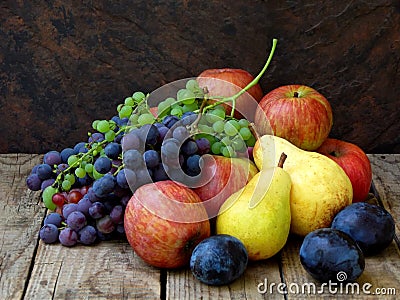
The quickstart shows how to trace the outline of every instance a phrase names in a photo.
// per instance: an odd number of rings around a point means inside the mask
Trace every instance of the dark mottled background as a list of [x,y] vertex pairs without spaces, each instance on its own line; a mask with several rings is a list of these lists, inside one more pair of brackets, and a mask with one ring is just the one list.
[[285,84],[300,83],[314,87],[327,97],[333,107],[334,125],[331,136],[356,143],[369,153],[400,153],[400,4],[399,0],[347,1],[171,1],[160,0],[138,1],[51,1],[14,0],[0,2],[0,152],[16,152],[43,153],[50,149],[60,150],[85,138],[93,119],[109,118],[115,113],[116,105],[137,90],[148,92],[168,82],[197,75],[205,69],[228,67],[245,69],[256,75],[263,65],[270,49],[272,38],[279,38],[278,47],[270,67],[260,82],[264,92]]

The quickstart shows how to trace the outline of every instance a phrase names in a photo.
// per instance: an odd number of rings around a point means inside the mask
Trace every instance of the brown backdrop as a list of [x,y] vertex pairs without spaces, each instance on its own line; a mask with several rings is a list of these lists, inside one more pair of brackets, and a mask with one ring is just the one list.
[[400,7],[399,1],[288,1],[167,1],[163,0],[117,1],[39,1],[17,0],[0,2],[0,152],[30,152],[43,153],[51,149],[59,150],[85,139],[93,119],[112,118],[118,103],[137,90],[149,92],[164,84],[178,79],[195,76],[205,69],[228,67],[245,69],[254,74],[258,73],[270,50],[272,38],[278,38],[279,42],[272,64],[260,82],[265,93],[281,85],[299,83],[314,87],[327,97],[333,107],[334,125],[331,136],[358,144],[368,153],[400,153],[399,121],[400,111]]

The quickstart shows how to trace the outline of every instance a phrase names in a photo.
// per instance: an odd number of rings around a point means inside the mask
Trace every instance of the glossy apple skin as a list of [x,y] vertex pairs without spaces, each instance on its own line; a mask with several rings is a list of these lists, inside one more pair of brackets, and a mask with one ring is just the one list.
[[150,107],[150,108],[149,110],[152,115],[156,118],[158,117],[158,107]]
[[328,136],[331,130],[333,123],[333,118],[331,106],[327,99],[313,88],[302,85],[287,85],[276,88],[262,98],[259,104],[254,117],[256,128],[260,135],[273,133],[276,136],[284,138],[303,150],[308,150],[312,151],[318,148]]
[[192,251],[196,245],[204,239],[210,236],[210,223],[205,209],[196,193],[184,186],[173,181],[167,180],[147,184],[138,188],[128,203],[125,211],[124,222],[124,227],[128,241],[138,256],[142,258],[145,262],[155,267],[164,268],[177,268],[188,265]]
[[218,215],[221,206],[229,196],[246,185],[249,180],[259,171],[255,164],[247,158],[227,158],[222,156],[212,155],[206,155],[204,158],[204,166],[202,169],[202,176],[203,184],[198,187],[193,189],[203,202],[210,219]]
[[332,138],[328,138],[316,151],[330,158],[340,165],[351,181],[353,189],[353,202],[361,202],[366,200],[371,186],[372,178],[372,172],[370,160],[363,150],[355,144]]
[[[198,83],[201,88],[207,87],[209,97],[216,96],[233,96],[248,85],[254,78],[250,73],[245,70],[239,69],[223,68],[221,69],[209,69],[202,72],[197,78]],[[254,114],[258,103],[264,95],[259,84],[256,84],[245,93],[238,98],[237,97],[234,117],[239,118],[244,117],[249,120],[253,121]],[[227,116],[231,113],[231,102],[228,102],[223,105],[225,107]]]

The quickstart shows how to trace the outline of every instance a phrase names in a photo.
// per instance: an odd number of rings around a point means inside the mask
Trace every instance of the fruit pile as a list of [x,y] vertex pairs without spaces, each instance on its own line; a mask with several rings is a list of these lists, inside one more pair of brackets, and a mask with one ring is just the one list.
[[[276,45],[274,40],[270,56],[260,73],[255,78],[246,71],[237,69],[218,69],[206,70],[194,79],[181,80],[162,87],[147,95],[137,91],[117,107],[117,114],[109,120],[94,120],[88,139],[72,147],[46,153],[41,164],[35,166],[26,181],[29,189],[42,192],[42,201],[49,210],[39,234],[44,243],[60,243],[65,246],[90,245],[102,240],[126,238],[136,253],[150,265],[162,268],[190,267],[195,277],[205,283],[213,285],[227,284],[241,276],[245,270],[248,260],[261,260],[274,256],[285,246],[290,232],[305,237],[300,254],[301,262],[307,271],[320,280],[331,279],[338,271],[348,272],[351,280],[356,279],[364,269],[363,255],[367,247],[379,252],[389,245],[394,235],[393,219],[379,208],[351,208],[353,202],[365,202],[371,183],[372,174],[368,157],[356,145],[328,138],[333,122],[331,107],[327,99],[314,89],[301,85],[283,86],[263,95],[258,82],[271,61]],[[391,233],[384,236],[374,235],[377,240],[366,240],[368,233],[380,228]],[[310,250],[320,246],[319,262]],[[344,256],[348,261],[340,271],[337,266]],[[334,256],[331,252],[330,243],[340,250]],[[367,217],[373,225],[368,227],[362,223]]]
[[80,241],[84,244],[92,243],[81,239],[81,230],[93,233],[94,238],[98,234],[100,239],[108,238],[115,233],[123,233],[123,214],[127,203],[136,189],[148,183],[166,180],[172,180],[191,186],[195,185],[201,171],[202,155],[211,153],[229,158],[240,156],[245,157],[254,145],[256,140],[249,126],[250,122],[243,118],[239,119],[226,114],[225,108],[217,102],[205,105],[205,97],[196,80],[187,80],[185,88],[177,90],[176,98],[169,97],[159,103],[154,115],[147,103],[147,98],[142,92],[136,92],[117,108],[118,114],[110,120],[95,120],[92,125],[95,132],[89,134],[88,142],[80,142],[72,148],[65,148],[61,152],[51,151],[45,154],[42,163],[34,167],[27,179],[27,186],[34,191],[43,190],[42,199],[47,208],[57,213],[65,219],[64,226],[58,222],[46,224],[41,231],[41,236],[44,241],[56,241],[55,235],[60,228],[60,242],[68,247]]

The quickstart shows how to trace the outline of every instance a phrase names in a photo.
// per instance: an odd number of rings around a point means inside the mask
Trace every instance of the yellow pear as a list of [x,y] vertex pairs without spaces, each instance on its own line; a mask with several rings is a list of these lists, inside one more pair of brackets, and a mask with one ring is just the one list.
[[335,215],[341,210],[352,203],[352,186],[350,180],[344,171],[337,163],[325,156],[316,152],[306,151],[301,149],[284,139],[276,136],[268,135],[264,135],[258,139],[253,149],[254,161],[259,169],[269,168],[274,165],[279,158],[280,152],[285,152],[288,156],[283,167],[290,175],[292,181],[291,196],[291,232],[295,234],[303,236],[316,229],[330,226]]
[[[290,198],[291,180],[289,174],[280,167],[263,168],[240,190],[229,197],[221,207],[216,220],[216,230],[217,234],[228,234],[234,236],[243,242],[248,252],[249,260],[255,260],[266,259],[274,255],[282,249],[286,242],[289,234],[291,217],[290,212]],[[280,165],[285,160],[281,159]]]

